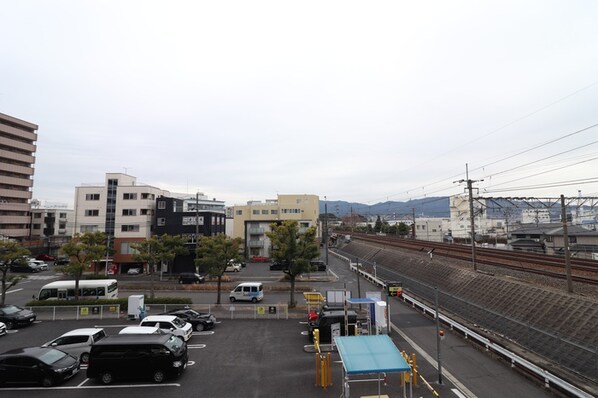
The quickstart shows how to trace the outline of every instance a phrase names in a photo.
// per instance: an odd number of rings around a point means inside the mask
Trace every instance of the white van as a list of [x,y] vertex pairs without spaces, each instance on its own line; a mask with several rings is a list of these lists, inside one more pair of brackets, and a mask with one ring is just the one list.
[[230,292],[229,298],[231,302],[240,301],[250,301],[254,303],[263,300],[263,286],[261,282],[246,282],[238,285],[235,289]]

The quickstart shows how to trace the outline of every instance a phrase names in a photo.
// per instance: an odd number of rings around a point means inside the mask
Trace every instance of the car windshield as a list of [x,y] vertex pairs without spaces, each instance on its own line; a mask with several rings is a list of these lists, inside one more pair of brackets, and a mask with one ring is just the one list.
[[172,321],[173,324],[178,328],[182,328],[184,327],[186,322],[182,320],[179,318],[174,318]]
[[12,305],[8,305],[10,306],[3,307],[3,312],[6,314],[12,314],[20,312],[22,309],[19,307]]
[[56,362],[65,357],[67,354],[59,350],[53,349],[46,351],[39,356],[38,359],[48,365],[51,365]]
[[179,351],[183,345],[184,344],[181,339],[173,335],[167,340],[165,344],[167,348],[171,351],[175,353]]

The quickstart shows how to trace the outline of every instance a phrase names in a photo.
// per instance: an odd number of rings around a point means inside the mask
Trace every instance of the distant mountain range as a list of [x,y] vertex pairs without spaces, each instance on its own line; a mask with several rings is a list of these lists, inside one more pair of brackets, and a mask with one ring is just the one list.
[[395,217],[399,218],[412,217],[414,213],[419,217],[444,217],[448,218],[450,214],[449,203],[449,197],[433,197],[429,198],[412,200],[405,202],[390,201],[369,205],[360,203],[341,201],[320,201],[320,213],[324,215],[326,207],[328,212],[340,217],[351,215],[351,213],[369,217],[380,215],[386,218]]

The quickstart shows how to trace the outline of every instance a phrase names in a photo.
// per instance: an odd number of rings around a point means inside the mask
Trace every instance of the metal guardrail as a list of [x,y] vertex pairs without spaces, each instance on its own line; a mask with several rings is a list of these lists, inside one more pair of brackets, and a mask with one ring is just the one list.
[[120,318],[120,305],[86,305],[72,306],[40,306],[26,307],[35,313],[38,320],[56,321],[61,320],[103,319],[116,319]]
[[[464,335],[466,339],[472,339],[477,343],[509,360],[512,367],[519,366],[531,374],[544,381],[545,387],[549,387],[553,385],[573,397],[586,398],[592,398],[595,396],[588,393],[559,377],[538,366],[492,341],[488,338],[479,334],[456,321],[455,321],[439,312],[439,320],[451,328],[459,331]],[[347,262],[351,270],[358,273],[365,279],[381,287],[386,287],[386,281],[376,277],[358,268],[356,263],[352,263],[350,259],[334,252],[329,252],[337,257]],[[413,297],[403,292],[402,296],[402,300],[411,304],[413,308],[420,308],[424,313],[428,313],[435,318],[436,310],[417,300]]]

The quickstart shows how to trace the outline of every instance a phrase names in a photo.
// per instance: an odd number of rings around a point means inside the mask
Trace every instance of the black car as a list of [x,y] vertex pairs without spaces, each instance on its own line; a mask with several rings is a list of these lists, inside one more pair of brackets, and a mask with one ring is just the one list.
[[14,349],[0,354],[0,385],[4,385],[8,383],[27,384],[39,384],[45,387],[49,387],[66,380],[75,375],[80,370],[80,364],[77,358],[56,349],[48,347],[29,347]]
[[10,271],[13,272],[27,272],[31,273],[40,272],[41,268],[35,264],[31,264],[27,262],[17,261],[19,262],[13,262],[10,266]]
[[58,265],[68,265],[70,262],[70,260],[68,256],[59,256],[61,257],[57,257],[56,261],[55,259],[55,264]]
[[196,273],[184,272],[180,274],[179,273],[178,283],[181,284],[196,284],[205,282],[205,276]]
[[274,261],[269,267],[271,271],[276,270],[286,270],[289,268],[289,264],[286,262],[282,262]]
[[327,267],[325,262],[321,260],[311,260],[310,263],[310,267],[312,271],[314,271],[325,272]]
[[2,305],[0,308],[0,322],[2,322],[6,325],[7,329],[11,329],[15,327],[22,326],[27,326],[33,323],[36,319],[36,315],[32,311],[24,309],[14,305]]
[[174,315],[178,317],[191,324],[195,331],[200,331],[212,329],[214,326],[216,321],[216,317],[210,313],[201,313],[194,310],[190,308],[183,308],[181,309],[174,309],[162,314],[163,315]]

